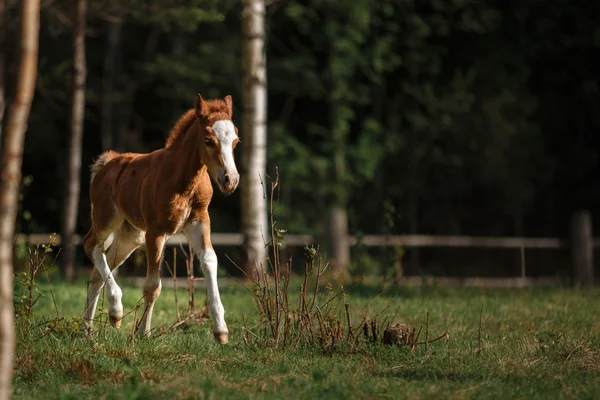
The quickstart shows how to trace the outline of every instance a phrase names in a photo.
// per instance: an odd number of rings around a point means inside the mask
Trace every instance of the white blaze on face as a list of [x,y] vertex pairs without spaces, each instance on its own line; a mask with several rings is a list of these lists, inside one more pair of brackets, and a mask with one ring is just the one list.
[[235,131],[233,123],[228,120],[219,120],[212,125],[212,129],[219,141],[221,146],[221,154],[224,164],[226,174],[237,174],[237,169],[233,157],[233,143],[238,137]]

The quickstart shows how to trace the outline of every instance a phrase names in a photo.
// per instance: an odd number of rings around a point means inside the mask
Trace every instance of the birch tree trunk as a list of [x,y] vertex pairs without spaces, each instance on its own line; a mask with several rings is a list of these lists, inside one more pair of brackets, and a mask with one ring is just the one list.
[[264,273],[267,253],[265,246],[268,231],[266,210],[267,206],[261,179],[264,179],[266,168],[266,62],[265,35],[265,0],[244,0],[242,13],[243,51],[243,111],[242,130],[240,134],[242,149],[241,171],[242,225],[242,231],[244,239],[244,270],[248,275],[257,277]]
[[5,49],[6,21],[6,4],[5,0],[0,0],[0,147],[1,149],[2,135],[2,130],[4,118],[5,106],[5,86],[4,82],[5,64],[5,55],[4,53]]
[[77,0],[75,12],[75,23],[73,35],[73,85],[71,117],[71,129],[68,150],[68,176],[65,188],[62,234],[62,261],[64,277],[71,282],[74,277],[75,249],[73,239],[76,232],[80,189],[80,180],[83,127],[84,123],[85,103],[86,66],[85,51],[85,37],[87,0]]
[[10,109],[4,143],[2,150],[2,164],[0,186],[0,400],[7,400],[10,394],[13,369],[14,348],[15,340],[12,281],[13,267],[13,240],[17,211],[25,133],[35,87],[38,57],[39,19],[40,0],[22,0],[22,27],[20,41],[21,56],[19,74],[14,101]]

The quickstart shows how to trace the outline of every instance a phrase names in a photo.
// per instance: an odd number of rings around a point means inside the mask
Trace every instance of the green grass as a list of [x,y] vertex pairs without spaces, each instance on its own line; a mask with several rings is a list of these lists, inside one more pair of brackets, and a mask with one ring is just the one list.
[[[242,342],[241,324],[243,311],[250,327],[258,322],[258,315],[251,296],[244,288],[235,285],[220,290],[231,335],[229,345],[217,345],[212,338],[212,321],[153,338],[131,341],[133,313],[125,319],[121,329],[106,328],[90,338],[71,334],[44,333],[43,319],[57,316],[46,285],[40,285],[40,290],[48,294],[35,305],[31,323],[35,327],[25,338],[25,321],[19,323],[14,383],[14,398],[95,398],[118,399],[173,398],[285,398],[289,399],[406,398],[600,398],[600,290],[543,289],[503,290],[428,287],[392,290],[379,296],[380,288],[368,285],[346,287],[347,300],[351,305],[353,322],[358,322],[366,311],[370,317],[389,306],[378,318],[391,318],[398,308],[396,320],[416,327],[425,326],[427,310],[430,314],[429,331],[430,338],[448,330],[450,338],[411,350],[405,347],[370,344],[352,352],[341,350],[326,355],[320,348],[303,347],[285,350],[251,349]],[[59,283],[52,285],[60,314],[69,317],[80,317],[85,297],[85,282],[74,285]],[[164,279],[162,294],[155,308],[153,326],[169,326],[175,319],[173,288]],[[123,286],[125,310],[133,309],[142,295],[139,288]],[[479,318],[482,304],[481,351],[478,355]],[[181,310],[188,299],[185,290],[178,291]],[[197,289],[197,305],[205,302],[204,290]]]

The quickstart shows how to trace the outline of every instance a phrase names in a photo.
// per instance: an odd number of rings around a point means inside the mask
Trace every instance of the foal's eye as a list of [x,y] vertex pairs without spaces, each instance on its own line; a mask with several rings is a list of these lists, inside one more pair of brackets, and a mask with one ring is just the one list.
[[206,146],[210,146],[214,145],[214,144],[213,140],[212,140],[208,138],[206,139],[205,140],[205,144]]

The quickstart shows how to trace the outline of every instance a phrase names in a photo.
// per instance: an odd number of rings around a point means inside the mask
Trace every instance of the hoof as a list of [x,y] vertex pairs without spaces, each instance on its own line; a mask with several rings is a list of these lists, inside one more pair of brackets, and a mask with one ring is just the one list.
[[214,332],[214,336],[216,341],[221,344],[227,344],[228,342],[228,332]]
[[112,326],[118,329],[120,328],[122,319],[121,317],[111,316],[109,316],[109,319]]
[[116,304],[109,308],[108,313],[109,317],[109,321],[112,326],[118,329],[121,325],[121,321],[123,317],[123,308],[119,301],[118,305]]

